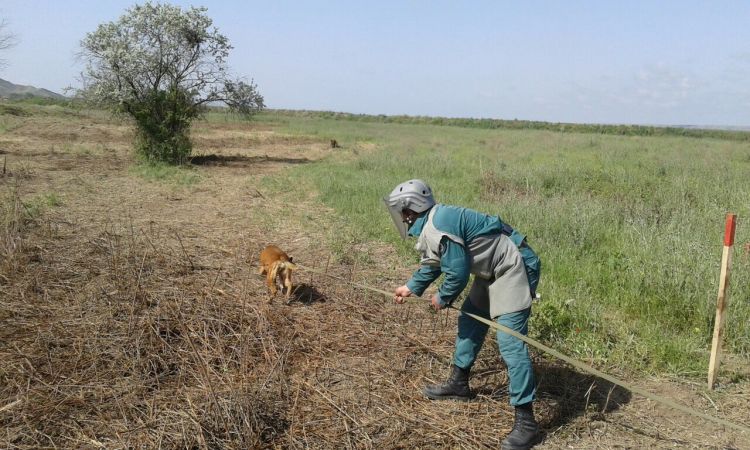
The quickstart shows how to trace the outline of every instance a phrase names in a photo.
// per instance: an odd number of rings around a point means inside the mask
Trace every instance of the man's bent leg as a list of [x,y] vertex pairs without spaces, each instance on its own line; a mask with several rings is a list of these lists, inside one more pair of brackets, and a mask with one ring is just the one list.
[[[457,366],[466,369],[470,369],[473,365],[478,354],[483,344],[489,328],[488,326],[464,314],[460,314],[458,318],[458,330],[456,341],[453,363]],[[471,295],[463,304],[461,310],[482,317],[489,319],[489,311],[480,309],[471,302]]]
[[[465,315],[461,314],[458,319],[458,332],[451,374],[445,383],[429,385],[424,388],[423,393],[429,398],[435,400],[449,399],[460,400],[469,400],[472,396],[469,385],[469,378],[470,370],[482,346],[489,327]],[[461,309],[467,312],[489,318],[489,310],[478,307],[473,303],[487,304],[487,296],[486,285],[475,281],[471,289],[469,297],[464,303]]]
[[[498,345],[502,356],[508,368],[510,402],[515,408],[515,418],[513,430],[502,442],[501,449],[506,450],[523,450],[530,449],[543,438],[534,416],[533,407],[533,402],[535,398],[535,378],[527,344],[519,339],[502,332],[498,331],[497,336]],[[525,336],[528,330],[528,320],[531,308],[499,316],[496,320],[499,324],[503,325]]]
[[[514,406],[522,405],[531,402],[535,399],[535,379],[527,344],[519,339],[508,334],[497,331],[497,341],[500,352],[508,368],[510,404]],[[531,308],[516,312],[502,315],[496,318],[497,323],[505,326],[525,336],[528,331],[528,321]]]

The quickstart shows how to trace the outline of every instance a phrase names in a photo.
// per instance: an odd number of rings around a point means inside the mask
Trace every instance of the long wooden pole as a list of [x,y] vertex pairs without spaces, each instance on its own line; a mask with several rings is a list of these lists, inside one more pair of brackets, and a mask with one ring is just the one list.
[[712,345],[708,373],[708,386],[711,391],[714,387],[720,363],[721,351],[721,345],[724,329],[726,303],[726,293],[729,282],[732,255],[731,251],[734,240],[735,229],[736,225],[736,215],[731,213],[726,216],[723,252],[721,266],[718,295]]

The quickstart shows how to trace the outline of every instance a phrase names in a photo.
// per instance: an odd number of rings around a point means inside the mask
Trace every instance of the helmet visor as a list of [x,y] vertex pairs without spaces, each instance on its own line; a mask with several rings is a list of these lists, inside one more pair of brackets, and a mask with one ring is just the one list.
[[408,229],[408,224],[404,222],[401,212],[401,208],[398,204],[392,205],[388,197],[384,197],[383,201],[387,209],[390,214],[394,224],[402,239],[406,240]]

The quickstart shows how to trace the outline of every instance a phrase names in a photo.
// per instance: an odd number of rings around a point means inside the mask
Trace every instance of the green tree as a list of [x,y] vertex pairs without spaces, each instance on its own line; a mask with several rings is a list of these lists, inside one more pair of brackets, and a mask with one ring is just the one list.
[[147,3],[129,8],[117,21],[102,24],[81,41],[81,57],[86,65],[81,78],[83,87],[77,91],[83,98],[132,118],[137,128],[136,150],[149,160],[183,164],[193,149],[188,134],[192,120],[202,115],[210,104],[224,103],[233,110],[249,117],[263,109],[264,101],[255,84],[230,79],[226,60],[232,48],[226,37],[217,31],[207,13],[207,9],[194,7],[184,10],[176,5]]

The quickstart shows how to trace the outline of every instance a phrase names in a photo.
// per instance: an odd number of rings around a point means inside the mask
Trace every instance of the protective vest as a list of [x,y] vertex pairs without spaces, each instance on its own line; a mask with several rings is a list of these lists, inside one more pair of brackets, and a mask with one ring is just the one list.
[[[461,237],[437,229],[433,222],[433,215],[440,205],[436,205],[429,213],[415,246],[416,250],[420,252],[421,264],[440,268],[441,243],[444,237],[463,246],[469,254],[471,264],[470,271],[475,277],[475,284],[487,286],[487,295],[470,296],[470,300],[478,307],[489,311],[492,317],[529,308],[539,277],[539,260],[533,250],[525,244],[524,236],[510,229],[501,233],[478,236],[467,244]],[[530,265],[525,264],[524,251],[528,256]]]
[[416,250],[420,252],[421,258],[421,264],[440,268],[440,258],[441,252],[440,247],[442,239],[446,237],[452,241],[466,248],[470,255],[471,261],[470,272],[476,276],[488,280],[493,278],[494,272],[493,256],[500,241],[508,239],[500,233],[480,236],[472,240],[467,247],[463,239],[455,235],[438,230],[433,224],[433,216],[438,206],[431,209],[415,246]]

